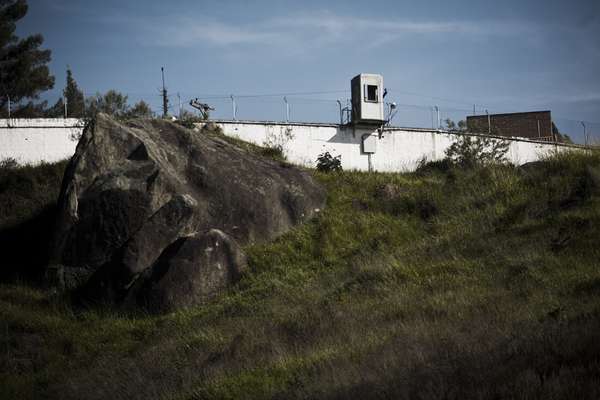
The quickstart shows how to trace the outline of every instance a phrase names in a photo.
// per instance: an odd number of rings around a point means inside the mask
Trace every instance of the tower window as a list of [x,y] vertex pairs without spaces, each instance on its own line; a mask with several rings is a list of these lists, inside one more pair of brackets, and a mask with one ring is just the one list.
[[378,102],[378,86],[376,85],[364,85],[366,86],[365,95],[365,101],[370,102]]

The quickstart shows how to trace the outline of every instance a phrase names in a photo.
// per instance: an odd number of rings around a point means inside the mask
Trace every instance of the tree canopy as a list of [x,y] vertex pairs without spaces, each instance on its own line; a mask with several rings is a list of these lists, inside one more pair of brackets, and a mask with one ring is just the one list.
[[[39,49],[43,42],[43,37],[39,34],[33,35],[20,39],[15,35],[16,23],[26,15],[28,7],[26,0],[0,0],[0,113],[3,115],[7,113],[8,96],[12,104],[14,104],[15,114],[28,109],[33,111],[43,109],[44,105],[35,105],[31,101],[39,98],[39,93],[54,88],[54,78],[51,74],[47,65],[51,58],[51,51]],[[22,102],[25,100],[31,100],[23,106]]]
[[135,104],[128,112],[128,117],[133,118],[154,118],[154,113],[151,109],[150,105],[144,101],[141,100]]
[[86,101],[89,114],[92,115],[98,112],[102,112],[117,117],[125,117],[129,108],[127,102],[129,97],[115,90],[108,90],[105,94],[97,93],[94,96],[88,97]]
[[68,114],[69,117],[83,117],[85,114],[85,105],[84,94],[79,88],[77,84],[72,75],[72,71],[68,67],[67,72],[66,82],[66,86],[64,90],[64,96],[67,100],[67,104]]
[[118,118],[152,118],[154,114],[149,104],[142,100],[138,101],[132,108],[128,103],[128,96],[111,89],[104,94],[98,93],[86,99],[86,104],[88,115],[93,115],[98,112],[102,112]]
[[73,76],[71,69],[68,66],[66,73],[66,85],[63,91],[63,97],[58,100],[52,108],[46,114],[51,117],[58,117],[65,116],[65,109],[64,98],[67,102],[67,109],[66,116],[69,117],[80,118],[85,116],[85,100],[83,92],[79,88]]

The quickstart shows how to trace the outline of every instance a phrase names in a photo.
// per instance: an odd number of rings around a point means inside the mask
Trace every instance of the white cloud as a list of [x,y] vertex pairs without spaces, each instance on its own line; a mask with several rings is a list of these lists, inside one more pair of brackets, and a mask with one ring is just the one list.
[[203,45],[222,47],[241,45],[282,46],[289,48],[312,48],[335,44],[346,44],[359,40],[378,46],[413,35],[424,35],[444,38],[450,35],[462,35],[468,38],[475,39],[490,36],[509,36],[527,33],[531,35],[534,31],[530,24],[522,24],[517,22],[425,21],[399,20],[390,19],[386,20],[341,16],[329,13],[303,14],[293,17],[270,18],[260,21],[236,23],[203,18],[174,17],[161,20],[160,24],[151,21],[137,20],[132,24],[141,35],[144,43],[150,45],[188,47]]
[[245,26],[241,26],[214,21],[206,20],[202,20],[180,19],[179,21],[165,28],[164,26],[159,29],[152,29],[152,35],[147,37],[149,44],[153,44],[161,46],[195,46],[201,44],[219,46],[244,45],[251,44],[266,44],[276,42],[279,37],[276,32],[272,32]]

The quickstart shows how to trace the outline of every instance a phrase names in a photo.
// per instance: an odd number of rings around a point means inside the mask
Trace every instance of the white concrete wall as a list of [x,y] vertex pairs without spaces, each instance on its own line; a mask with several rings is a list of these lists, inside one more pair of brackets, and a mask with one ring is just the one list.
[[[233,136],[260,145],[281,145],[288,160],[293,163],[309,167],[315,167],[317,157],[327,150],[334,156],[341,155],[343,169],[369,170],[369,155],[362,152],[361,144],[363,135],[377,135],[376,129],[345,127],[334,124],[323,124],[235,121],[213,121],[226,135]],[[53,162],[71,157],[74,153],[78,139],[83,129],[83,122],[78,119],[0,119],[0,159],[13,158],[22,164],[36,164],[42,162]],[[459,135],[423,129],[393,128],[384,132],[383,137],[377,137],[376,152],[370,156],[373,169],[377,171],[410,171],[415,169],[420,159],[425,157],[429,160],[443,159],[445,151]],[[541,155],[578,147],[538,142],[523,139],[511,138],[508,157],[513,163],[520,164],[538,159]]]
[[[361,152],[362,135],[377,135],[376,129],[345,127],[333,124],[319,124],[237,121],[212,121],[223,130],[224,134],[260,145],[281,144],[289,161],[293,163],[313,168],[319,154],[328,151],[334,156],[341,155],[343,169],[369,170],[369,155]],[[386,172],[401,171],[413,171],[421,160],[424,156],[429,160],[438,160],[444,158],[446,150],[460,135],[424,129],[398,128],[390,128],[384,132],[383,137],[377,139],[377,148],[375,153],[370,156],[373,170]],[[507,156],[510,161],[516,164],[521,164],[539,159],[543,155],[556,151],[562,151],[578,147],[565,145],[532,141],[518,138],[509,138],[510,146]]]
[[0,119],[0,161],[11,157],[21,164],[37,164],[41,162],[54,162],[71,157],[74,154],[78,139],[83,129],[83,124],[81,120],[75,118],[59,119]]

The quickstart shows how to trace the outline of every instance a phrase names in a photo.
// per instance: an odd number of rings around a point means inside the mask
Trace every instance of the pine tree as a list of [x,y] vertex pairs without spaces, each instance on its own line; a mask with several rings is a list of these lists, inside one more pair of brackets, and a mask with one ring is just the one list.
[[72,75],[72,72],[70,68],[67,69],[66,86],[64,92],[64,96],[67,100],[68,117],[73,117],[80,118],[85,116],[85,101],[83,92],[79,88],[77,84]]
[[[54,78],[50,73],[47,65],[51,58],[51,50],[40,50],[44,38],[39,34],[20,39],[14,34],[16,27],[16,22],[20,20],[26,15],[28,8],[26,0],[0,0],[0,115],[6,115],[8,98],[9,97],[16,115],[19,113],[19,107],[22,101],[28,99],[38,99],[40,92],[51,89],[54,84]],[[23,110],[40,108],[31,102],[30,102],[24,105]]]
[[71,69],[67,66],[66,77],[66,85],[63,91],[63,95],[47,112],[47,117],[65,117],[65,108],[64,99],[67,99],[66,117],[73,118],[81,118],[85,117],[85,100],[83,92],[79,88],[73,77]]

